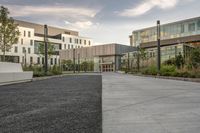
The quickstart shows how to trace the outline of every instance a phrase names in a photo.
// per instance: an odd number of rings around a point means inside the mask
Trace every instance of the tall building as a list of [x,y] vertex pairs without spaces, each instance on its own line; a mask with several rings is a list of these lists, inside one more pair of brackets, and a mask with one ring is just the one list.
[[[170,58],[174,58],[177,54],[181,54],[187,57],[187,53],[193,48],[197,46],[200,46],[200,17],[195,17],[197,18],[193,18],[175,22],[161,25],[161,60],[164,61]],[[138,30],[132,32],[132,35],[129,36],[130,40],[130,45],[136,47],[138,46],[147,50],[148,52],[148,56],[151,57],[156,57],[157,52],[157,27],[156,26],[152,27]]]
[[[15,23],[18,24],[18,28],[20,32],[20,34],[19,39],[17,44],[14,44],[10,50],[6,52],[6,60],[12,62],[20,63],[28,65],[32,64],[41,65],[44,63],[44,57],[39,52],[39,45],[44,44],[44,25],[37,24],[18,20],[15,20]],[[55,49],[55,53],[50,57],[49,62],[50,65],[55,65],[59,63],[59,51],[61,50],[79,48],[92,46],[93,42],[93,40],[89,38],[79,36],[79,32],[70,30],[49,26],[48,27],[48,39],[49,43],[53,45]],[[0,51],[0,57],[1,55],[0,61],[2,58],[2,51]]]

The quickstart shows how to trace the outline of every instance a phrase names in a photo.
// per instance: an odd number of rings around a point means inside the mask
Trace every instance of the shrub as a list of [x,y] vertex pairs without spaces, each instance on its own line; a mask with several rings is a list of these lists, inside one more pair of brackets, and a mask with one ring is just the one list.
[[173,65],[164,65],[166,66],[162,66],[161,69],[160,74],[163,76],[169,76],[176,75],[175,71],[176,73],[176,67]]
[[58,75],[62,74],[61,68],[58,66],[54,65],[52,69],[50,69],[50,75],[52,73],[54,75]]
[[61,68],[60,67],[55,65],[55,67],[54,65],[51,69],[50,67],[49,70],[47,73],[47,75],[46,75],[43,67],[39,66],[34,66],[24,67],[23,70],[26,71],[33,71],[33,77],[38,77],[49,76],[58,75],[62,74]]
[[145,68],[147,69],[142,70],[142,74],[151,75],[157,75],[157,69],[154,65],[152,66]]
[[164,65],[176,65],[176,59],[174,58],[170,58],[172,59],[167,60],[162,64]]
[[200,67],[200,48],[196,48],[198,49],[194,49],[191,54],[191,58],[190,58],[192,66],[195,68],[196,68]]

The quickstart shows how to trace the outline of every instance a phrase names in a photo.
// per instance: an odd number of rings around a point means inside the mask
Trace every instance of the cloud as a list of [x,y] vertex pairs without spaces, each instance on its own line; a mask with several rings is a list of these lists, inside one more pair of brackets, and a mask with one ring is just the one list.
[[146,13],[156,7],[163,9],[167,9],[175,7],[180,0],[148,0],[144,1],[143,3],[141,3],[137,6],[129,9],[125,9],[123,12],[119,13],[120,16],[133,17],[145,14]]
[[29,16],[27,17],[34,16],[42,16],[47,17],[51,16],[52,20],[54,18],[59,18],[57,17],[63,18],[67,18],[78,19],[76,18],[83,20],[86,18],[94,18],[96,14],[101,10],[99,9],[95,9],[80,7],[62,6],[59,5],[55,6],[30,6],[12,5],[4,5],[9,8],[10,11],[12,16],[15,17],[24,17]]
[[66,26],[66,27],[74,30],[83,30],[88,29],[95,28],[100,24],[98,23],[93,23],[92,21],[86,20],[88,21],[78,21],[74,22],[64,21]]

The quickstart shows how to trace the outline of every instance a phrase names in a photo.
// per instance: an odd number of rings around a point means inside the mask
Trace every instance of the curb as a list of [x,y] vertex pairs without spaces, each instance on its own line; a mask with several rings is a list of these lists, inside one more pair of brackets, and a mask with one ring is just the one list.
[[[176,77],[163,76],[159,76],[147,75],[133,74],[128,74],[130,75],[144,77],[148,77],[162,79],[176,80],[183,81],[191,82],[195,82],[200,83],[200,78],[190,78]],[[122,74],[121,72],[120,74]]]

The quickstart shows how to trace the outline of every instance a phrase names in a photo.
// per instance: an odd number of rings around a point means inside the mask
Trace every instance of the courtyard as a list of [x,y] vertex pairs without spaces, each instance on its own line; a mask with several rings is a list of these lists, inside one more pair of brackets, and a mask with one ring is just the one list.
[[196,83],[180,81],[172,80],[159,79],[146,77],[140,77],[129,75],[120,74],[114,73],[104,73],[103,76],[103,133],[196,133],[200,131],[200,84]]

